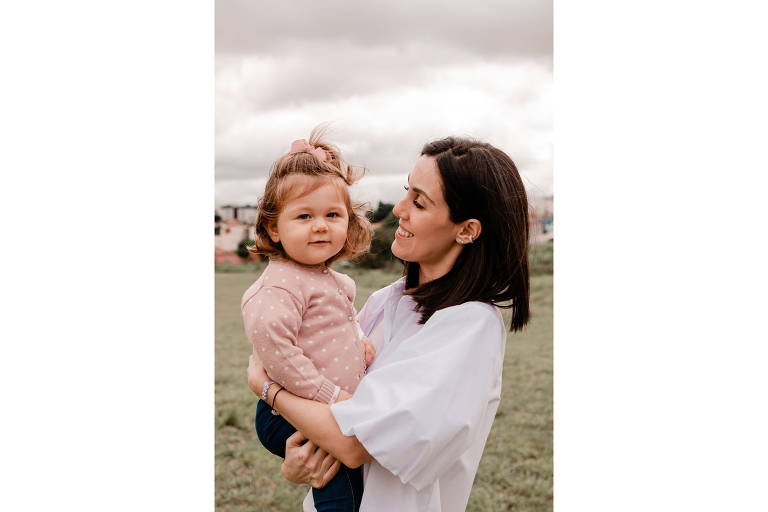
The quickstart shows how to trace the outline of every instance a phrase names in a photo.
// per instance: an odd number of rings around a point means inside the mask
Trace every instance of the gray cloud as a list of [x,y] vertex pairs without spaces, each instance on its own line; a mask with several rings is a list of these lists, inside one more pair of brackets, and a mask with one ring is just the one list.
[[[220,57],[217,72],[220,76],[236,76],[241,83],[252,84],[244,92],[242,106],[251,112],[262,112],[275,108],[295,107],[314,101],[331,101],[336,99],[375,93],[380,91],[406,88],[427,81],[434,70],[440,68],[432,62],[451,62],[452,52],[439,48],[427,48],[416,44],[404,49],[393,47],[337,47],[335,41],[320,41],[298,43],[295,53],[285,55],[279,58],[273,55],[266,59],[255,57]],[[462,54],[462,58],[454,61],[469,61],[468,54]],[[328,58],[315,58],[316,54],[326,54]]]
[[424,141],[451,134],[477,136],[509,152],[532,187],[545,193],[551,190],[551,106],[548,99],[551,82],[552,7],[550,2],[483,2],[479,5],[454,2],[343,2],[339,1],[266,3],[253,0],[217,0],[216,5],[216,193],[218,202],[254,202],[273,161],[285,152],[291,140],[307,136],[311,128],[321,122],[336,121],[330,139],[341,147],[348,161],[368,166],[370,173],[358,187],[367,197],[378,192],[389,201],[399,188],[397,177],[409,172]]
[[[332,43],[339,48],[363,47],[406,48],[415,44],[461,49],[465,54],[507,61],[523,57],[532,57],[550,60],[552,52],[552,2],[532,0],[505,1],[499,0],[471,2],[391,0],[387,2],[364,0],[351,2],[346,0],[271,2],[248,0],[217,0],[216,5],[216,51],[220,54],[264,54],[277,55],[292,54],[305,45]],[[336,57],[318,52],[312,56],[322,60],[332,60]]]

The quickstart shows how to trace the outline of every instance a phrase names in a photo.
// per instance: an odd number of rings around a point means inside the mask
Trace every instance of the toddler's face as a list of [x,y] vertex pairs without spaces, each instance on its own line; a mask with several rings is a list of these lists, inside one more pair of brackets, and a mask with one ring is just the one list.
[[300,197],[289,197],[278,218],[277,225],[267,229],[273,242],[280,242],[288,256],[294,261],[307,265],[314,265],[322,263],[341,251],[347,239],[347,231],[349,219],[345,201],[337,186],[330,183],[326,183]]

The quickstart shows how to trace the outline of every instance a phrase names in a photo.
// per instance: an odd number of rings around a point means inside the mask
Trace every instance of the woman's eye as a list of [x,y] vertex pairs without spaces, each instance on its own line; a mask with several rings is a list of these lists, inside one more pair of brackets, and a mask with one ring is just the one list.
[[[415,198],[412,202],[418,209],[422,209],[425,207],[419,203]],[[410,189],[409,186],[405,185],[403,188],[407,191],[411,190]],[[418,194],[415,196],[418,197]]]
[[[415,198],[412,202],[418,209],[422,209],[425,207],[419,203]],[[405,185],[404,186],[403,188],[407,191],[411,190],[410,189],[409,186]],[[419,195],[415,196],[418,197],[418,196]]]

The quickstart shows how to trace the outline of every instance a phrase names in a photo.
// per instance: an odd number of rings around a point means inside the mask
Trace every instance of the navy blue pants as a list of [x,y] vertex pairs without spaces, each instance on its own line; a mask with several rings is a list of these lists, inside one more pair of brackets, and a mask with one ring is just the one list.
[[[362,498],[363,486],[363,470],[362,466],[353,470],[341,464],[339,471],[327,485],[320,489],[312,489],[314,504],[317,512],[358,512]],[[288,437],[296,432],[295,428],[281,416],[271,414],[272,409],[264,401],[259,400],[256,411],[255,425],[258,437],[264,447],[274,454],[285,459],[285,444]]]

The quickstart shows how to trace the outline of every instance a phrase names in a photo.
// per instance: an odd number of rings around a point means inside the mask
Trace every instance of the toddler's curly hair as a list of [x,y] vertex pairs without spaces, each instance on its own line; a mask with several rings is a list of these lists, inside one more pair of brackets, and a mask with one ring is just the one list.
[[[270,258],[278,258],[289,259],[283,248],[281,243],[272,241],[266,228],[276,225],[281,211],[289,199],[302,196],[327,183],[337,186],[345,202],[349,219],[346,242],[341,251],[327,260],[324,264],[329,265],[338,260],[352,259],[369,251],[373,228],[364,213],[370,209],[368,203],[353,203],[350,197],[348,187],[358,181],[365,172],[365,168],[349,166],[343,160],[338,148],[324,140],[327,130],[323,125],[313,129],[308,140],[309,145],[324,149],[327,158],[323,161],[311,152],[296,152],[284,154],[273,164],[264,194],[259,201],[259,209],[255,225],[256,235],[255,243],[248,247],[249,253],[265,255]],[[292,177],[312,177],[317,179],[305,180],[296,180]]]

